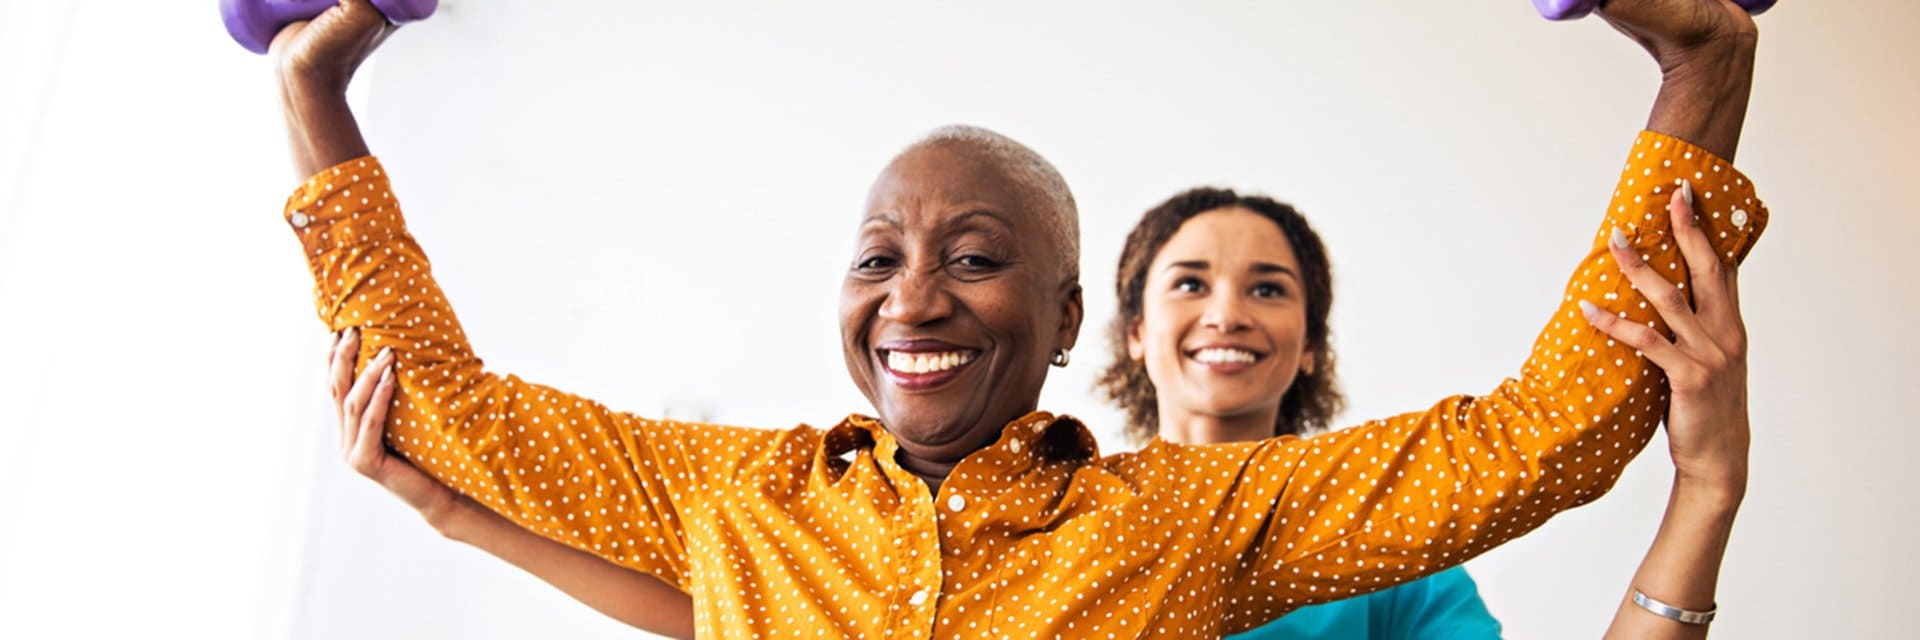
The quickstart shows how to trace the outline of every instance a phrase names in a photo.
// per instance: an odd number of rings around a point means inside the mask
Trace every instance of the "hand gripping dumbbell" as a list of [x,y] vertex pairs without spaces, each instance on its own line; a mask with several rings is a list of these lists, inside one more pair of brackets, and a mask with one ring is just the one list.
[[[1569,20],[1584,17],[1600,6],[1603,0],[1533,0],[1533,4],[1542,16],[1551,20]],[[1734,0],[1736,4],[1752,15],[1759,15],[1775,4],[1776,0]]]
[[[248,50],[261,54],[267,53],[269,43],[280,30],[292,22],[311,19],[339,4],[338,0],[221,0],[220,5],[225,25],[231,36]],[[383,14],[390,23],[401,24],[422,20],[432,15],[437,8],[438,0],[371,0],[371,4]]]

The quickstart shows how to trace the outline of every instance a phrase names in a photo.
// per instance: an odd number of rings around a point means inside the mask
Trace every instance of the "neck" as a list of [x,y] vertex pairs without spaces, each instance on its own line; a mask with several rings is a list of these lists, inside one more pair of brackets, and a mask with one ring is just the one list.
[[1163,439],[1180,444],[1208,444],[1264,440],[1274,436],[1279,407],[1233,415],[1204,414],[1162,404],[1159,414],[1159,434]]
[[942,462],[920,458],[909,454],[902,448],[896,455],[896,462],[904,469],[920,479],[928,485],[930,492],[937,494],[940,486],[945,479],[951,472],[958,462]]

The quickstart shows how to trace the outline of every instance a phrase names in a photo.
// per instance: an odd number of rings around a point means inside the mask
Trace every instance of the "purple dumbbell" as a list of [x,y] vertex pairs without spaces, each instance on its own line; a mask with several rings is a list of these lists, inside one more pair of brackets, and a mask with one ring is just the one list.
[[[295,21],[311,19],[339,4],[338,0],[221,0],[220,5],[225,25],[231,36],[245,48],[259,54],[267,54],[270,41],[286,25]],[[435,12],[439,0],[371,0],[372,5],[392,23],[401,24],[425,19]]]
[[[1569,20],[1584,17],[1600,6],[1603,0],[1533,0],[1533,4],[1542,16],[1552,20]],[[1736,4],[1752,15],[1759,15],[1774,5],[1777,0],[1733,0]]]

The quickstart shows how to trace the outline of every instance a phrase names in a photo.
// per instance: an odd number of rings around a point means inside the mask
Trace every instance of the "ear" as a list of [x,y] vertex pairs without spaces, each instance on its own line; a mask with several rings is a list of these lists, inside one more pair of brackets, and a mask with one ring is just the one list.
[[1061,293],[1062,305],[1058,339],[1060,348],[1070,350],[1074,348],[1084,319],[1084,305],[1082,288],[1076,279],[1063,284]]
[[1129,359],[1135,361],[1145,361],[1145,345],[1140,333],[1141,321],[1137,319],[1128,325],[1126,332],[1126,345]]
[[1303,355],[1301,363],[1301,371],[1306,375],[1313,375],[1317,366],[1316,357],[1316,352],[1308,349]]

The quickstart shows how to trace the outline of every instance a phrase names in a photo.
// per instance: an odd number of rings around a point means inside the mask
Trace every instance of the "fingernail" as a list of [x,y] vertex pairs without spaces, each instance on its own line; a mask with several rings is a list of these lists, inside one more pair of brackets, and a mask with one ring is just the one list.
[[1689,181],[1683,179],[1681,183],[1681,192],[1683,199],[1691,209],[1694,205],[1694,195]]
[[350,327],[344,331],[344,337],[349,340],[357,340],[358,337],[357,328]]
[[382,372],[378,384],[383,385],[390,384],[392,377],[394,368],[391,366],[387,366]]
[[383,347],[376,356],[376,360],[380,360],[384,361],[391,360],[392,356],[392,352],[390,347]]
[[1623,232],[1616,226],[1611,231],[1610,241],[1616,248],[1625,249],[1629,248],[1628,240]]
[[1579,300],[1578,303],[1584,315],[1591,317],[1596,316],[1599,312],[1598,307],[1592,302],[1585,300]]

